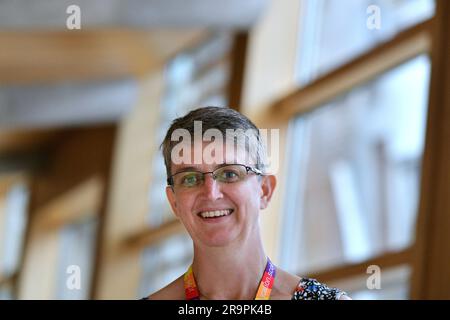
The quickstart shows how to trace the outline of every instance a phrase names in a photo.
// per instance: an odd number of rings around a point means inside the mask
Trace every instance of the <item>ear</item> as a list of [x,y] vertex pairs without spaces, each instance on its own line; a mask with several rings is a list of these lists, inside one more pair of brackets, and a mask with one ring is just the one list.
[[266,175],[265,177],[264,175],[261,184],[261,192],[262,190],[260,205],[260,209],[265,209],[268,205],[271,199],[274,190],[276,186],[276,177],[273,175]]
[[170,186],[166,186],[166,195],[172,210],[174,214],[178,217],[177,208],[176,199],[173,188]]

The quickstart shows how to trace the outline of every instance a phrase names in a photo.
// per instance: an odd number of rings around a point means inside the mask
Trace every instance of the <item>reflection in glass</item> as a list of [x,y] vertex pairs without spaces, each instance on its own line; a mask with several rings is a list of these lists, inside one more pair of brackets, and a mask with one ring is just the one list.
[[290,177],[283,224],[281,262],[290,271],[303,274],[346,263],[356,263],[382,253],[401,250],[409,246],[413,242],[418,201],[421,161],[424,145],[430,63],[427,56],[420,56],[386,73],[370,83],[355,89],[308,114],[302,115],[293,121],[290,134]]
[[[302,0],[299,28],[299,40],[297,70],[297,80],[300,86],[308,84],[319,76],[336,68],[377,45],[390,39],[400,32],[432,17],[434,13],[435,4],[433,0],[347,0],[343,1],[335,0]],[[374,11],[368,7],[375,6],[379,9],[376,19],[379,17],[379,29],[373,27]]]
[[4,207],[0,209],[0,218],[3,222],[3,226],[4,230],[0,230],[0,254],[0,273],[4,276],[11,275],[17,270],[22,252],[22,248],[24,240],[26,224],[27,224],[27,209],[29,194],[27,187],[19,182],[9,188],[4,199],[0,199],[0,206]]
[[[60,232],[60,245],[58,265],[58,271],[56,285],[56,299],[68,299],[81,300],[90,298],[90,287],[93,269],[95,250],[97,223],[97,218],[89,218],[64,226]],[[76,278],[79,273],[79,283]],[[80,285],[78,288],[78,282]]]
[[0,300],[10,300],[14,299],[11,287],[8,285],[2,285],[0,288]]
[[409,299],[409,293],[410,287],[409,280],[411,276],[411,268],[407,265],[400,265],[395,267],[380,269],[380,275],[379,282],[373,281],[370,277],[375,274],[370,273],[352,277],[343,280],[332,282],[328,282],[330,286],[341,288],[345,288],[345,291],[355,300],[405,300]]
[[187,234],[180,234],[171,237],[147,248],[142,255],[143,271],[141,279],[141,285],[139,295],[141,297],[147,296],[148,294],[153,293],[167,285],[185,272],[191,263],[193,258],[193,253],[192,242],[190,238]]

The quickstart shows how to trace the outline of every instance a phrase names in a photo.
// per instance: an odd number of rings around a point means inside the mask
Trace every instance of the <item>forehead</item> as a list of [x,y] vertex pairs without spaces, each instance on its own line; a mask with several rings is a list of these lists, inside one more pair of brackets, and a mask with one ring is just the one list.
[[197,168],[200,170],[212,169],[220,165],[228,163],[235,163],[249,165],[254,165],[255,163],[254,157],[252,157],[245,146],[240,146],[233,143],[220,142],[220,143],[207,142],[200,140],[194,140],[194,143],[180,142],[176,150],[171,154],[172,164],[172,172],[175,172],[184,168]]

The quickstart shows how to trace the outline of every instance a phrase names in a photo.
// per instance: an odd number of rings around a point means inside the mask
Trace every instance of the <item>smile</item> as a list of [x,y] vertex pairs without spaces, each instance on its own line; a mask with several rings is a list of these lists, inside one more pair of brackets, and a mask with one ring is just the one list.
[[232,209],[228,209],[224,210],[220,210],[208,211],[203,211],[197,214],[201,217],[201,218],[206,219],[216,218],[230,215],[234,210]]

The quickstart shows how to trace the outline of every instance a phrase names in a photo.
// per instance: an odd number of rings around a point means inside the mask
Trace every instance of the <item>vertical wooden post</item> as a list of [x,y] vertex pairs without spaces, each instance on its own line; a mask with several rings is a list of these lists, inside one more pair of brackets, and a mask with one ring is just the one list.
[[270,205],[267,209],[263,211],[261,222],[262,235],[267,253],[277,264],[278,250],[282,218],[284,186],[286,177],[285,166],[285,144],[287,133],[288,121],[276,122],[268,111],[270,104],[295,88],[295,73],[300,6],[300,2],[287,0],[271,0],[265,15],[261,17],[257,25],[253,27],[249,34],[248,45],[246,56],[245,74],[242,98],[241,112],[250,118],[260,128],[268,129],[272,128],[279,129],[279,169],[277,173],[278,183]]
[[139,96],[137,104],[129,115],[120,123],[116,142],[108,203],[102,234],[100,256],[94,293],[94,299],[137,299],[141,270],[141,249],[131,250],[126,245],[126,240],[143,229],[147,223],[146,219],[148,214],[148,192],[151,179],[151,164],[154,152],[158,149],[155,137],[158,126],[160,103],[163,86],[163,70],[157,70],[146,78],[139,80]]
[[231,54],[232,55],[231,62],[231,70],[228,88],[228,93],[229,107],[235,109],[236,111],[240,111],[242,101],[242,96],[243,84],[245,69],[247,49],[248,37],[248,32],[238,32],[234,37],[234,42]]
[[426,144],[422,169],[421,199],[417,229],[417,237],[416,241],[411,293],[412,299],[450,299],[450,162],[450,37],[450,1],[441,0],[437,2],[432,42],[432,68],[429,103]]

